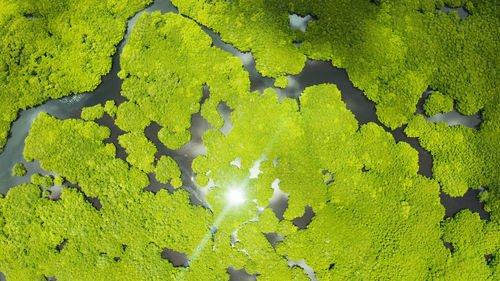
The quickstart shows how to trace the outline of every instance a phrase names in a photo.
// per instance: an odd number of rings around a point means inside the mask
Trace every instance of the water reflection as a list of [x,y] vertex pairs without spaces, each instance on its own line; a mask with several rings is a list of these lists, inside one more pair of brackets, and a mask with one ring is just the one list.
[[309,277],[311,281],[318,281],[318,280],[315,275],[313,268],[312,268],[309,266],[307,264],[303,259],[299,261],[295,261],[288,259],[288,265],[291,267],[297,266],[303,269],[307,276]]
[[[54,116],[63,119],[79,117],[77,113],[82,107],[81,102],[85,97],[76,102],[69,97],[61,99],[49,101],[40,106],[20,112],[20,116],[12,125],[9,138],[2,154],[0,154],[0,179],[0,193],[5,194],[9,188],[25,183],[30,182],[31,175],[35,173],[46,174],[54,174],[41,169],[37,161],[27,162],[23,159],[24,141],[28,134],[34,119],[38,116],[40,112],[49,112]],[[23,163],[27,169],[27,174],[21,177],[11,176],[12,167],[17,163]]]
[[423,93],[422,97],[417,105],[417,109],[416,113],[424,116],[427,121],[435,123],[440,122],[444,122],[449,126],[462,125],[471,128],[475,129],[479,129],[482,122],[482,120],[479,113],[471,115],[464,115],[458,112],[455,107],[452,111],[445,113],[439,113],[433,116],[426,116],[422,107],[425,102],[425,100],[433,91],[432,89],[428,89]]
[[[5,194],[9,188],[29,181],[33,173],[48,173],[40,168],[37,162],[26,163],[23,159],[24,140],[28,134],[32,122],[40,112],[46,112],[60,119],[78,118],[82,107],[94,105],[112,99],[118,104],[126,99],[120,95],[122,81],[116,76],[120,69],[119,62],[119,56],[139,15],[145,12],[161,11],[162,13],[179,11],[168,1],[155,1],[152,5],[129,20],[128,27],[124,40],[118,45],[118,52],[113,58],[113,64],[110,73],[103,77],[101,85],[91,94],[81,94],[47,102],[40,106],[21,112],[19,119],[13,123],[11,134],[4,151],[0,156],[0,164],[3,168],[0,172],[0,192]],[[432,177],[432,159],[429,153],[421,148],[416,139],[406,137],[402,127],[392,131],[379,122],[375,110],[375,104],[367,99],[360,90],[354,87],[343,69],[335,68],[328,62],[321,61],[307,60],[303,71],[296,75],[288,75],[289,83],[285,89],[276,89],[281,100],[286,97],[297,99],[306,87],[326,83],[334,83],[339,89],[348,109],[353,113],[360,124],[373,122],[383,127],[392,134],[397,141],[404,141],[408,143],[419,152],[419,173],[428,177]],[[192,140],[181,148],[177,150],[170,150],[158,141],[154,127],[151,132],[146,131],[146,136],[158,146],[159,155],[169,155],[179,163],[185,188],[194,195],[193,201],[202,204],[204,193],[193,182],[194,175],[191,168],[192,160],[201,154],[206,154],[206,149],[203,145],[201,137],[205,131],[211,128],[210,124],[197,113],[192,116],[192,125],[190,129],[192,136]],[[250,73],[251,91],[256,90],[260,92],[269,87],[274,87],[274,79],[263,76],[255,70],[255,61],[251,53],[243,53],[236,49],[233,45],[223,42],[219,35],[206,27],[201,26],[206,33],[212,38],[214,46],[226,51],[241,59],[244,65],[244,69]],[[443,121],[450,125],[461,124],[476,128],[480,122],[480,117],[463,116],[455,112],[425,118],[432,122]],[[111,128],[112,135],[108,142],[114,143],[117,148],[117,157],[126,159],[126,153],[116,140],[119,135],[125,133],[115,126],[111,118],[104,117],[96,122]],[[222,130],[226,135],[232,127],[229,117],[232,110],[222,103],[217,109],[226,121]],[[281,207],[276,209],[278,217],[282,217],[281,209],[286,206],[287,195],[278,192],[274,198],[271,205]],[[28,170],[27,175],[22,177],[11,177],[11,167],[18,162],[24,162]],[[201,102],[209,96],[209,90],[207,86],[204,90],[204,97]],[[159,182],[151,181],[156,186],[151,189],[157,191],[160,186]],[[291,16],[295,25],[298,18]],[[301,20],[303,24],[307,16]]]
[[[129,20],[126,34],[112,60],[112,68],[109,74],[103,76],[101,84],[92,94],[88,93],[71,96],[56,100],[52,100],[34,108],[20,112],[19,118],[12,124],[11,133],[4,151],[0,156],[0,193],[6,194],[9,188],[29,182],[32,173],[52,174],[41,169],[37,161],[26,163],[23,158],[24,142],[33,121],[40,112],[46,112],[60,119],[79,118],[82,107],[90,106],[113,99],[118,104],[126,100],[120,94],[122,81],[116,76],[120,69],[119,57],[134,25],[139,15],[145,12],[161,11],[162,13],[179,11],[169,2],[158,0]],[[421,148],[416,138],[407,138],[402,129],[390,130],[379,122],[375,110],[375,104],[367,99],[360,90],[354,87],[344,69],[335,68],[328,62],[307,60],[303,71],[296,75],[288,75],[289,83],[285,89],[276,89],[281,101],[285,97],[297,99],[306,87],[326,83],[333,83],[340,89],[343,101],[361,125],[370,122],[378,124],[393,135],[396,140],[408,143],[419,152],[419,173],[432,178],[432,159],[429,153]],[[193,181],[194,176],[191,166],[193,159],[207,152],[201,138],[205,131],[211,128],[210,124],[202,118],[199,112],[191,117],[192,124],[191,128],[192,140],[178,150],[167,149],[157,138],[158,127],[153,124],[147,128],[145,134],[158,147],[157,159],[161,155],[168,155],[178,162],[182,175],[183,187],[192,194],[190,203],[198,205],[206,205],[204,198],[207,188],[201,189]],[[240,52],[233,45],[223,42],[219,35],[202,25],[203,30],[213,39],[213,45],[239,58],[243,62],[245,70],[249,72],[251,83],[251,90],[261,92],[267,88],[274,87],[274,79],[262,76],[255,68],[255,61],[252,54]],[[467,208],[480,213],[482,219],[488,218],[477,198],[478,191],[474,189],[461,198],[452,198],[447,195],[441,194],[441,203],[446,207],[446,216],[451,216],[461,209]],[[480,116],[464,116],[454,112],[425,118],[431,122],[443,121],[450,125],[462,124],[477,129],[481,121]],[[288,195],[279,189],[279,179],[273,182],[274,193],[269,206],[281,221],[288,204]],[[111,128],[111,138],[105,141],[114,143],[117,148],[117,157],[126,159],[126,151],[117,143],[117,137],[124,133],[115,125],[112,118],[104,117],[96,122]],[[308,16],[302,18],[296,15],[290,15],[290,27],[304,31],[312,17]],[[222,103],[217,110],[226,121],[222,130],[226,135],[232,127],[229,117],[232,110]],[[248,275],[244,269],[238,270],[228,269],[232,280],[255,280],[255,276]],[[11,168],[18,162],[24,163],[29,173],[22,177],[11,177]],[[150,174],[151,186],[145,189],[156,193],[160,188],[174,189],[169,185],[164,185],[154,180],[154,175]],[[314,271],[302,261],[298,262],[290,261],[289,266],[301,266],[314,281]],[[462,18],[468,15],[462,7],[456,10]],[[206,86],[201,104],[209,96],[209,90]],[[54,187],[54,197],[61,187]],[[0,272],[0,280],[6,279]],[[451,8],[442,8],[446,12]],[[416,113],[422,113],[420,108]],[[255,177],[259,172],[253,172]]]
[[305,208],[304,214],[300,217],[298,217],[292,220],[292,223],[296,226],[298,230],[305,229],[306,229],[309,224],[312,220],[315,215],[315,213],[312,208],[313,207],[307,206]]
[[446,6],[440,9],[436,9],[435,12],[440,11],[441,11],[447,14],[451,11],[456,11],[461,19],[463,19],[469,16],[469,14],[467,10],[466,11],[464,7],[453,8],[447,7]]
[[[21,184],[30,182],[31,175],[35,173],[50,174],[50,173],[40,168],[38,161],[30,162],[26,162],[23,157],[24,141],[27,136],[33,121],[40,112],[45,112],[60,119],[79,118],[82,107],[95,105],[110,100],[114,100],[118,104],[126,100],[120,93],[122,80],[118,78],[117,74],[120,70],[119,57],[130,35],[132,29],[140,14],[146,12],[161,11],[162,13],[171,12],[178,12],[170,1],[165,1],[157,0],[151,5],[131,18],[128,22],[127,30],[124,38],[117,46],[117,52],[112,59],[112,66],[111,70],[107,75],[103,76],[101,84],[91,93],[84,93],[70,96],[55,100],[51,100],[39,106],[19,112],[19,117],[12,125],[9,138],[0,157],[0,194],[6,194],[8,189]],[[117,153],[120,158],[124,158],[125,151],[121,149],[115,138],[122,133],[116,133],[113,122],[98,122],[102,125],[110,126],[112,129],[112,141],[117,147]],[[22,177],[16,177],[11,175],[11,169],[17,163],[24,163],[28,171],[26,175]]]
[[279,183],[280,181],[281,180],[277,179],[272,182],[273,195],[270,200],[268,207],[272,209],[276,216],[280,221],[284,219],[284,214],[288,206],[288,202],[289,194],[284,192],[279,188]]
[[431,117],[424,117],[427,121],[436,123],[439,122],[445,122],[448,126],[463,125],[467,127],[475,129],[479,129],[480,125],[482,121],[478,114],[471,115],[467,116],[460,113],[454,108],[451,112],[445,113],[440,113],[435,115]]
[[251,275],[244,269],[246,268],[238,269],[237,269],[232,266],[231,266],[227,268],[227,272],[230,276],[229,281],[256,281],[257,279],[256,275]]
[[309,21],[316,20],[313,16],[310,15],[302,16],[295,14],[291,13],[290,15],[289,13],[289,21],[290,19],[289,26],[294,30],[301,30],[299,31],[305,32],[309,23]]

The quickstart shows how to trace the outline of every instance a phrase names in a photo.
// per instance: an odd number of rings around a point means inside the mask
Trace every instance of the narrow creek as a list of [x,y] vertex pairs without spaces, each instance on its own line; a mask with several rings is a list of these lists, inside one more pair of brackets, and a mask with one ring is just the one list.
[[[6,194],[9,189],[20,184],[29,182],[33,173],[51,174],[41,169],[38,161],[27,162],[23,159],[24,141],[34,120],[40,112],[46,112],[60,119],[79,118],[82,108],[113,100],[118,104],[126,100],[120,93],[122,81],[117,75],[120,70],[120,55],[140,14],[155,11],[179,13],[169,0],[156,0],[152,4],[129,20],[126,35],[117,47],[117,53],[113,56],[111,72],[102,77],[102,82],[93,93],[84,93],[49,101],[39,106],[20,112],[19,117],[12,125],[10,136],[0,159],[0,193]],[[288,97],[297,99],[306,87],[326,83],[336,84],[348,109],[353,113],[360,124],[373,122],[381,126],[392,135],[397,142],[401,141],[409,143],[419,153],[419,174],[432,178],[432,156],[420,146],[417,139],[407,137],[401,128],[390,130],[379,122],[375,110],[375,104],[364,96],[362,91],[354,87],[345,70],[333,67],[329,62],[308,60],[301,74],[287,76],[291,83],[284,89],[275,88],[280,98]],[[192,204],[203,205],[204,192],[193,183],[192,160],[205,151],[201,137],[205,131],[211,128],[209,123],[198,113],[193,115],[191,129],[192,139],[188,144],[177,150],[168,149],[155,137],[160,127],[154,123],[145,129],[145,134],[157,147],[158,155],[169,155],[177,161],[182,173],[183,187],[192,194],[191,198]],[[213,41],[213,45],[240,58],[244,65],[244,69],[250,73],[251,90],[262,91],[267,88],[274,87],[274,79],[265,77],[256,71],[254,59],[251,53],[242,53],[230,44],[223,42],[219,35],[208,28],[200,25]],[[460,210],[467,208],[479,213],[482,219],[489,219],[489,214],[484,211],[477,197],[479,190],[470,190],[464,197],[453,198],[441,193],[441,202],[445,207],[447,216],[451,216]],[[479,116],[464,116],[455,111],[426,118],[429,122],[444,122],[450,125],[462,124],[477,129],[481,121]],[[112,134],[108,141],[114,143],[117,148],[117,157],[126,159],[125,150],[117,143],[117,137],[123,133],[108,116],[96,121],[100,124],[111,128]],[[255,276],[248,275],[245,270],[229,268],[230,280],[256,280]],[[287,205],[287,196],[275,192],[273,205],[282,214]],[[11,175],[11,168],[18,162],[24,163],[28,171],[25,176],[15,177]],[[163,188],[173,190],[171,186],[159,183],[150,175],[151,185],[146,189],[155,192]],[[312,281],[316,280],[312,269],[302,261],[289,261],[290,266],[296,265],[305,268]],[[218,108],[219,113],[228,121],[232,109],[223,105]],[[307,21],[294,18],[293,28],[306,29]],[[210,89],[204,89],[204,98],[208,97]],[[420,102],[416,114],[422,114]],[[305,216],[310,221],[312,216],[306,212]],[[6,279],[0,272],[0,280]],[[230,127],[225,126],[224,130],[229,131]],[[428,95],[429,90],[424,95]]]

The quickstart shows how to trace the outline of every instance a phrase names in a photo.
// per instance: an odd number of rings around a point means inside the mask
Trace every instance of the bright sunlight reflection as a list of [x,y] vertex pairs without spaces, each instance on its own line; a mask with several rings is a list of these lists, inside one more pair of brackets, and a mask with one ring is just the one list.
[[245,202],[245,196],[242,190],[241,189],[233,188],[228,191],[226,195],[226,199],[227,199],[230,205],[239,205]]

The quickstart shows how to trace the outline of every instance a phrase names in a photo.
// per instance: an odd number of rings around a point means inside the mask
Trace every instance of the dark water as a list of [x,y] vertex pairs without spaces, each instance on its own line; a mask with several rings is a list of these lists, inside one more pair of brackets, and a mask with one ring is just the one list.
[[[177,9],[168,1],[155,1],[152,5],[137,14],[129,20],[126,34],[124,38],[117,47],[117,54],[113,56],[111,71],[106,75],[102,77],[102,82],[93,93],[86,93],[74,95],[59,99],[46,102],[39,106],[20,112],[19,117],[12,125],[10,136],[2,154],[0,154],[0,193],[6,194],[9,189],[20,184],[30,182],[30,176],[34,173],[39,173],[48,174],[48,172],[41,169],[37,161],[31,162],[25,162],[22,153],[24,149],[24,140],[27,136],[33,120],[37,117],[40,112],[46,112],[60,119],[79,118],[82,107],[91,106],[110,100],[115,100],[118,104],[126,100],[120,94],[122,80],[118,78],[117,74],[120,70],[119,57],[124,46],[139,15],[145,12],[151,12],[159,10],[163,12],[177,12]],[[26,175],[22,177],[17,177],[11,176],[11,169],[13,165],[20,162],[24,163],[28,171]],[[104,120],[98,122],[109,126],[111,122]]]
[[417,105],[416,113],[424,116],[427,121],[436,123],[439,122],[443,122],[450,126],[461,125],[478,130],[482,122],[482,120],[479,113],[472,115],[464,115],[458,112],[455,107],[452,111],[445,113],[440,113],[433,116],[426,116],[422,107],[426,98],[434,91],[431,89],[427,89],[423,94]]
[[[120,69],[119,60],[121,52],[139,15],[145,12],[161,11],[179,13],[169,0],[158,0],[129,20],[127,32],[123,40],[117,47],[118,51],[112,61],[112,68],[109,74],[103,77],[101,85],[94,92],[75,95],[56,100],[52,100],[34,108],[20,112],[19,118],[13,123],[10,137],[0,158],[0,193],[6,194],[9,189],[20,184],[29,182],[32,173],[53,174],[40,168],[38,161],[26,162],[23,158],[24,142],[33,121],[40,112],[46,112],[60,119],[79,118],[82,108],[112,100],[118,104],[126,100],[120,93],[122,81],[116,76]],[[359,89],[353,87],[345,70],[333,67],[329,62],[308,60],[301,74],[287,76],[290,84],[284,89],[276,89],[280,99],[287,97],[297,99],[306,87],[324,83],[332,83],[337,85],[348,108],[353,113],[360,124],[371,122],[377,123],[393,135],[396,140],[409,143],[419,154],[420,174],[432,178],[432,156],[421,147],[416,139],[407,137],[401,128],[390,130],[378,121],[375,111],[375,104],[367,99]],[[191,168],[192,160],[206,151],[201,138],[205,131],[211,128],[210,124],[201,117],[200,113],[192,114],[191,141],[178,150],[167,149],[157,138],[157,133],[160,128],[154,121],[145,131],[145,135],[157,146],[158,151],[157,156],[168,155],[177,161],[182,173],[183,187],[190,192],[192,204],[205,205],[204,199],[205,191],[196,186],[193,181],[194,175]],[[274,79],[265,77],[256,71],[254,58],[250,52],[242,53],[230,44],[223,42],[218,34],[203,26],[203,30],[211,37],[215,46],[237,56],[244,64],[244,69],[250,73],[251,91],[256,90],[260,92],[269,87],[274,87]],[[464,197],[452,198],[444,194],[441,195],[441,203],[446,207],[446,216],[451,216],[460,210],[467,208],[479,213],[483,219],[488,219],[489,215],[483,209],[477,198],[478,190],[470,190]],[[432,122],[444,122],[451,126],[460,124],[477,129],[481,121],[480,116],[464,116],[454,110],[453,112],[425,118]],[[270,206],[281,220],[288,203],[288,195],[279,190],[279,179],[272,184],[275,191]],[[114,143],[117,148],[117,157],[126,159],[125,150],[117,143],[117,137],[123,133],[107,115],[96,122],[111,128],[111,137],[106,141]],[[227,135],[232,127],[230,120],[231,109],[222,103],[217,110],[226,121],[221,131]],[[312,17],[291,15],[291,28],[305,30]],[[248,275],[245,270],[229,267],[228,272],[231,276],[230,280],[255,280],[255,276]],[[29,172],[23,177],[11,177],[11,168],[18,162],[23,162]],[[296,225],[304,229],[314,216],[314,210],[306,208],[304,216],[296,221]],[[153,174],[149,175],[151,183],[147,190],[154,192],[164,188],[172,191],[174,187],[157,182]],[[304,261],[289,261],[289,265],[303,267],[312,280],[316,280],[313,269],[307,266]],[[185,265],[185,258],[181,253],[168,255],[168,250],[166,256],[178,265]],[[421,106],[425,97],[431,91],[426,91],[416,110],[416,114],[422,114]],[[209,89],[205,87],[203,100],[209,96]],[[56,195],[61,187],[51,188]],[[0,280],[6,279],[0,272]]]

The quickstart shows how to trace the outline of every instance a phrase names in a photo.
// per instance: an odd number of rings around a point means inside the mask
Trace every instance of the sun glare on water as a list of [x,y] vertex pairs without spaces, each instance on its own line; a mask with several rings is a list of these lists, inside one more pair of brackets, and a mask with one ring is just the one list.
[[235,206],[243,204],[246,200],[245,196],[242,190],[240,189],[233,188],[228,191],[226,195],[226,198],[230,205]]

